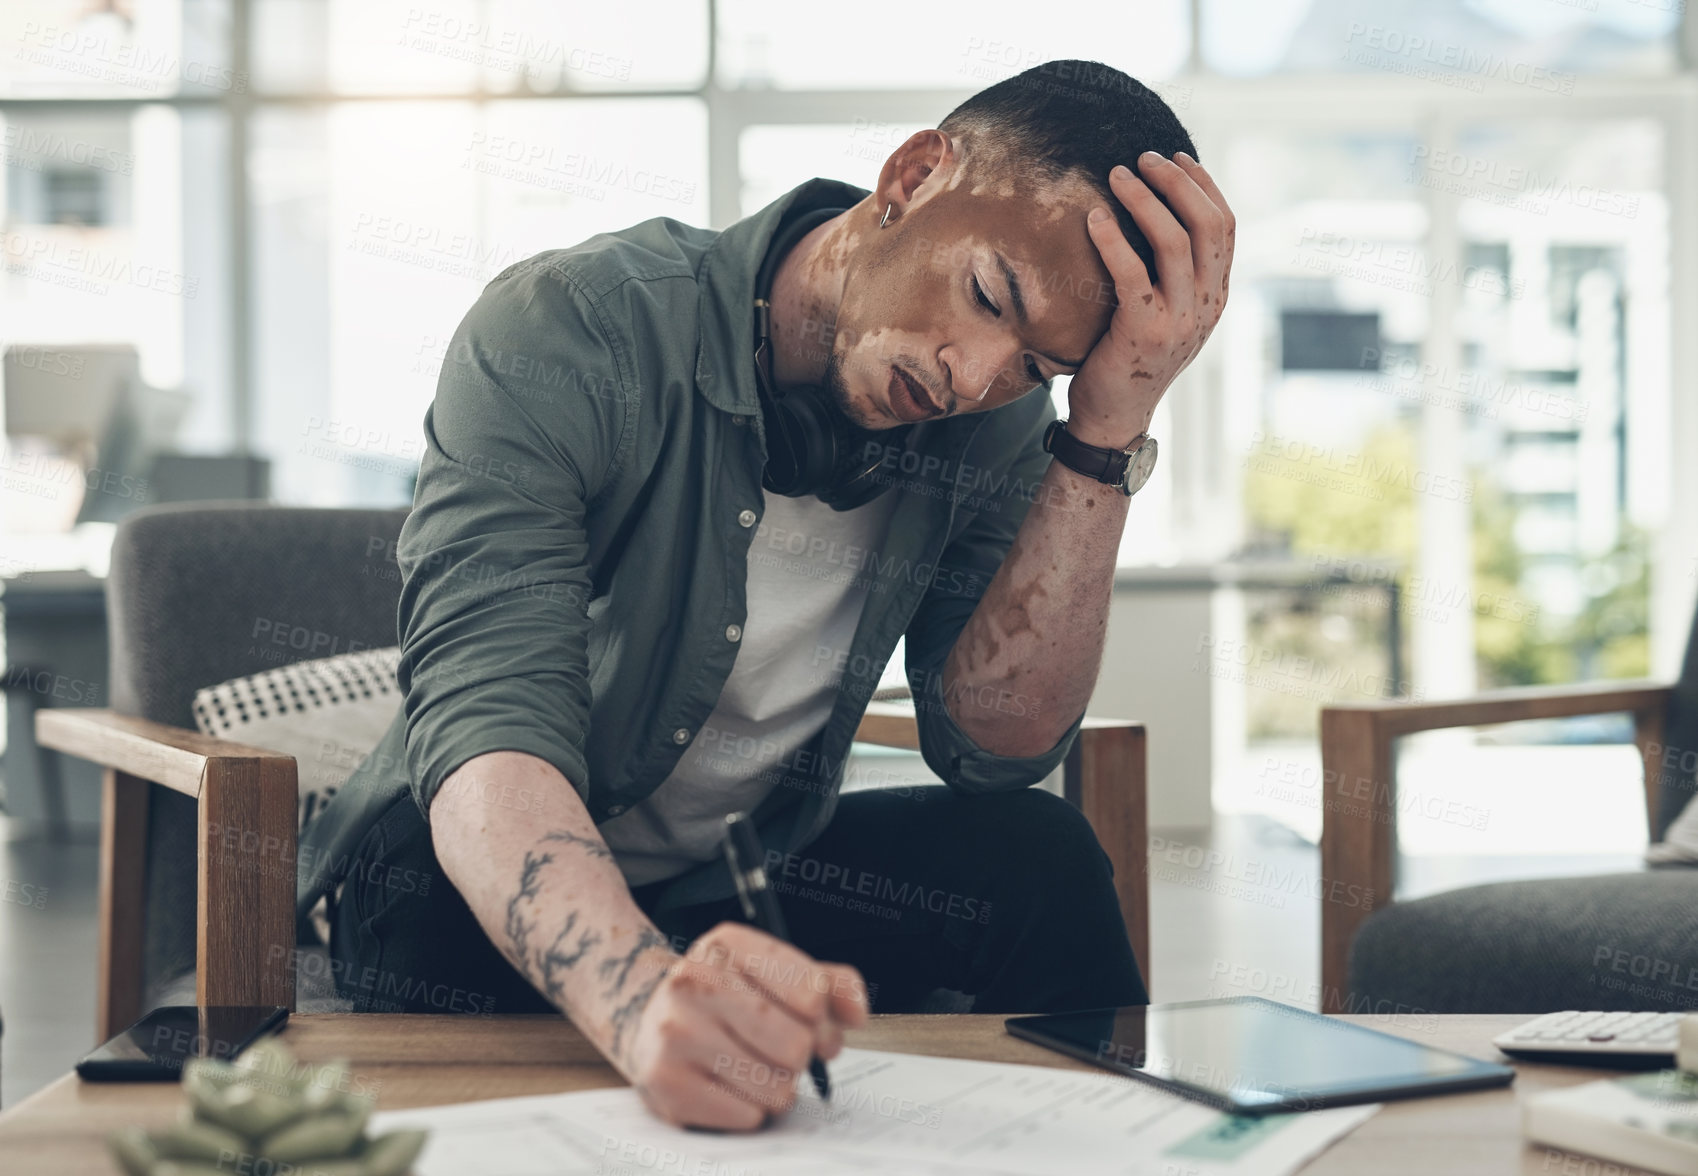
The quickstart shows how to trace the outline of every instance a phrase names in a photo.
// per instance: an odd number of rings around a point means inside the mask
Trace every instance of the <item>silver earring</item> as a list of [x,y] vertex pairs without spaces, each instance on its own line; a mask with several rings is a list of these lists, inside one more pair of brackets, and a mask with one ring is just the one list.
[[881,229],[887,227],[890,221],[893,204],[887,203],[886,209],[879,223]]

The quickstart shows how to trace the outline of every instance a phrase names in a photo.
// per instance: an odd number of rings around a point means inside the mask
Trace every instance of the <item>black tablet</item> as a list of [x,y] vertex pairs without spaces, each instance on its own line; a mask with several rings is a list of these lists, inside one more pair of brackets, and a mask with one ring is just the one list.
[[[1514,1070],[1259,997],[1240,997],[1010,1018],[1004,1023],[1010,1033],[1129,1076],[1146,1080],[1231,1112],[1245,1114],[1302,1110],[1505,1085],[1513,1081]],[[1431,1016],[1410,1021],[1416,1027],[1437,1022]]]

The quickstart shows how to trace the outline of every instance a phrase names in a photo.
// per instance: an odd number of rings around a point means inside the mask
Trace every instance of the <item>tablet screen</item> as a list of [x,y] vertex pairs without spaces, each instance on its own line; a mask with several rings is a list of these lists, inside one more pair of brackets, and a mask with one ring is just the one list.
[[1514,1076],[1509,1068],[1477,1060],[1261,998],[1245,997],[1009,1019],[1009,1031],[1115,1070],[1155,1080],[1241,1111],[1296,1109],[1506,1083]]

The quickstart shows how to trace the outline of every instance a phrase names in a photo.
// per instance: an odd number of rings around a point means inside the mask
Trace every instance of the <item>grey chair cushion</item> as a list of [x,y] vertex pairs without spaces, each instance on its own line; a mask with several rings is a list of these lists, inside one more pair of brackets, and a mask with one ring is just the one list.
[[1535,1013],[1565,1009],[1698,1010],[1698,870],[1679,870],[1500,883],[1466,888],[1388,907],[1369,918],[1352,946],[1349,1001],[1362,1012],[1397,1009],[1445,1013]]
[[[400,580],[393,553],[406,510],[287,508],[246,503],[165,505],[137,511],[119,524],[107,587],[112,706],[122,713],[193,729],[193,694],[202,687],[294,662],[357,649],[395,645]],[[149,818],[144,978],[150,987],[193,967],[195,904],[195,800],[154,787]]]
[[393,549],[407,511],[293,508],[260,505],[199,503],[148,508],[131,515],[117,529],[108,586],[113,706],[121,712],[192,729],[194,693],[202,687],[300,661],[354,650],[395,645],[400,582]]
[[[1352,945],[1348,998],[1356,1007],[1403,1006],[1435,1012],[1532,1013],[1565,1009],[1634,1009],[1672,1011],[1698,1008],[1698,871],[1688,867],[1644,873],[1489,884],[1388,907],[1368,920]],[[1694,623],[1680,676],[1667,711],[1656,785],[1658,808],[1650,839],[1658,842],[1694,794],[1698,746],[1698,620]]]

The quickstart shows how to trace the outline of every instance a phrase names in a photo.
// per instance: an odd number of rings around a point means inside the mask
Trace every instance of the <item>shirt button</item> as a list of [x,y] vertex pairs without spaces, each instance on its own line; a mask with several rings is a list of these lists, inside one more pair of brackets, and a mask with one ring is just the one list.
[[753,526],[756,521],[757,517],[754,511],[750,509],[744,509],[738,516],[738,521],[741,526],[747,528]]
[[734,425],[739,426],[743,425],[747,419],[743,414],[732,415],[731,421]]
[[617,817],[626,811],[626,806],[616,804],[611,806],[607,810],[608,817]]
[[727,625],[725,632],[726,639],[730,642],[735,642],[739,641],[742,634],[741,627],[735,624]]
[[679,728],[674,732],[672,737],[675,744],[681,745],[687,743],[690,738],[690,731],[686,728]]

